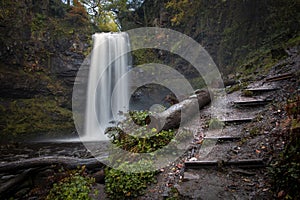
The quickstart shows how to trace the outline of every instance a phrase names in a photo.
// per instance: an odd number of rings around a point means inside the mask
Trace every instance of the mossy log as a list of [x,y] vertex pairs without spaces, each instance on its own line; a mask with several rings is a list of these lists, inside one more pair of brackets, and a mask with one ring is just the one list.
[[199,90],[194,93],[196,94],[178,103],[173,105],[169,108],[161,113],[157,113],[149,115],[146,120],[151,128],[155,128],[158,130],[167,130],[179,127],[181,123],[183,123],[192,118],[195,114],[199,112],[198,110],[209,104],[211,100],[210,94],[208,90]]

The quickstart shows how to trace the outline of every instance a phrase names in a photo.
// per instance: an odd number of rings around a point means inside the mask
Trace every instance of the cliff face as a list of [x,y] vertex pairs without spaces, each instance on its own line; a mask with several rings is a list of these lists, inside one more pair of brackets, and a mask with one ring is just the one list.
[[[168,0],[158,1],[146,0],[143,5],[136,13],[142,19],[143,25],[153,26],[157,26],[174,29],[191,37],[204,46],[211,55],[221,71],[228,73],[255,57],[255,55],[267,54],[271,52],[277,52],[276,56],[280,55],[288,40],[299,36],[299,25],[300,17],[299,13],[300,5],[296,1],[290,0],[229,0],[216,0],[182,1],[176,1]],[[173,2],[172,6],[167,7],[167,2]],[[176,9],[176,5],[181,5],[180,9]],[[177,13],[177,19],[174,18]]]
[[74,131],[74,126],[72,121],[71,102],[72,87],[77,71],[88,52],[89,52],[93,28],[89,22],[81,7],[77,6],[70,7],[64,4],[59,0],[33,1],[35,0],[24,1],[12,0],[14,1],[1,0],[0,29],[0,90],[1,94],[0,103],[0,130],[1,134],[44,133],[44,132],[51,133],[66,133]]

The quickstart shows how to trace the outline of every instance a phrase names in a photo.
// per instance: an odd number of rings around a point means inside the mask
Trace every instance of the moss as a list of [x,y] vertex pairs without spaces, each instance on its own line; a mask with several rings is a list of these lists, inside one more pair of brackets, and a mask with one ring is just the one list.
[[156,51],[152,49],[140,49],[132,52],[133,61],[135,66],[136,66],[148,63],[159,63],[163,64],[163,62],[158,59],[158,55],[154,52]]
[[215,118],[211,119],[210,120],[208,123],[209,128],[212,129],[220,129],[224,127],[225,126],[224,122],[221,121]]
[[[58,102],[48,97],[38,97],[40,98],[26,99],[21,99],[15,100],[11,102],[5,102],[9,105],[6,110],[0,109],[1,116],[0,118],[1,124],[3,124],[2,130],[2,134],[7,135],[14,135],[35,133],[52,132],[60,132],[72,129],[73,128],[72,113],[70,110],[60,107],[59,108]],[[6,101],[2,98],[1,101],[3,103]]]
[[247,90],[243,90],[242,93],[243,96],[248,97],[252,97],[254,95],[252,91]]
[[296,37],[292,38],[288,40],[285,46],[287,47],[298,46],[300,45],[300,36],[299,35]]
[[250,135],[252,136],[256,136],[260,134],[260,129],[257,127],[255,127],[250,130],[249,131]]
[[234,91],[238,91],[247,87],[248,83],[246,82],[238,84],[232,86],[228,88],[226,88],[226,92],[230,94],[231,93],[236,92]]

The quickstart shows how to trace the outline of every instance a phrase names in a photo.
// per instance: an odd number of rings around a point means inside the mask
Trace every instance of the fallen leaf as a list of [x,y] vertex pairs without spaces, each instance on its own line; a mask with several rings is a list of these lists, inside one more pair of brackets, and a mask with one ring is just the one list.
[[247,182],[251,182],[251,180],[246,178],[244,178],[243,181]]
[[283,197],[285,192],[283,191],[285,190],[280,190],[282,191],[278,192],[277,196],[278,198],[282,198]]
[[197,141],[196,144],[202,144],[203,143],[203,139],[201,139]]
[[181,163],[177,164],[177,168],[181,169],[183,166],[183,164],[179,164]]

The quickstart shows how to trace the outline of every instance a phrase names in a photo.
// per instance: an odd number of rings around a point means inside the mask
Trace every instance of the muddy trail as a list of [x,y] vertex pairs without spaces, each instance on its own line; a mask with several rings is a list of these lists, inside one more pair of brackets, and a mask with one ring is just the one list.
[[282,129],[287,128],[281,125],[281,121],[289,117],[285,109],[285,105],[289,98],[300,94],[299,82],[300,64],[300,58],[297,54],[277,63],[270,71],[268,75],[251,82],[247,87],[224,96],[222,92],[215,91],[215,103],[216,107],[210,105],[201,111],[200,118],[196,118],[184,127],[194,132],[194,139],[185,155],[162,170],[158,177],[158,183],[150,187],[144,196],[138,199],[203,199],[207,200],[226,199],[274,199],[268,168],[274,160],[284,148],[285,140],[281,137]]

